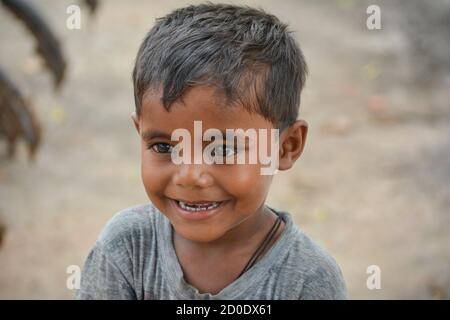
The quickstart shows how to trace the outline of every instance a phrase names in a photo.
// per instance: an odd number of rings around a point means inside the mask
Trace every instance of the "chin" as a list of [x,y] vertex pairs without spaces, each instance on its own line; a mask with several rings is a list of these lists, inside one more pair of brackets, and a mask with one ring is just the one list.
[[212,230],[210,226],[196,227],[190,226],[185,226],[183,227],[174,225],[174,229],[177,234],[183,238],[187,240],[195,242],[204,243],[212,242],[222,237],[226,232],[220,232],[216,230]]

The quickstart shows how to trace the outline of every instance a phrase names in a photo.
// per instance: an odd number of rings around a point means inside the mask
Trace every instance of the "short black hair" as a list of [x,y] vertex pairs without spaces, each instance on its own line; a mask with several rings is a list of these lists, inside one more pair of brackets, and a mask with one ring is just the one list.
[[285,24],[276,17],[260,9],[234,5],[205,3],[177,9],[164,17],[158,19],[144,39],[137,54],[133,74],[133,79],[136,113],[140,116],[142,99],[147,90],[162,90],[162,104],[168,110],[173,102],[180,98],[188,87],[205,84],[215,86],[225,95],[228,103],[240,102],[251,111],[256,111],[282,130],[297,120],[300,103],[300,95],[305,82],[307,67],[302,51]]

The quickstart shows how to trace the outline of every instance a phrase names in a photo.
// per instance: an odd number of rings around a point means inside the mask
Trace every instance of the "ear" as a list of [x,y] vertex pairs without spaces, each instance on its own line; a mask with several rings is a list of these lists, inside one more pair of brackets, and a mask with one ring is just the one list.
[[298,120],[284,130],[280,135],[279,166],[279,170],[285,170],[290,169],[302,153],[305,145],[308,129],[308,123],[303,120]]
[[140,133],[140,127],[139,118],[136,113],[137,112],[133,112],[131,116],[132,119],[135,127],[138,133],[139,135]]

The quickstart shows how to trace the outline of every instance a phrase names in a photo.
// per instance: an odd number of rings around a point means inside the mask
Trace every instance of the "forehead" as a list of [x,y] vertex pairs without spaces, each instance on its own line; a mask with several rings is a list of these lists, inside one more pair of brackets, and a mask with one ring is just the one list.
[[192,129],[195,121],[201,120],[204,129],[213,128],[223,129],[232,128],[272,128],[272,124],[258,113],[246,110],[243,105],[237,102],[233,104],[227,104],[227,100],[223,94],[218,91],[216,87],[208,86],[198,86],[187,89],[181,98],[171,104],[169,111],[165,109],[161,102],[162,95],[161,91],[149,91],[143,98],[141,108],[141,124],[144,130],[151,128],[170,132],[178,128]]

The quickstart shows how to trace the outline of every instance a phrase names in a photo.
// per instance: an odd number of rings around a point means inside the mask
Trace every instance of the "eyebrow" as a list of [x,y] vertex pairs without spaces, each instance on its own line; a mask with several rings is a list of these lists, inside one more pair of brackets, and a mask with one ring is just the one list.
[[[163,138],[169,140],[171,140],[171,134],[169,134],[163,131],[155,129],[149,129],[142,134],[142,139],[145,140],[151,140],[157,138]],[[224,142],[226,139],[226,134],[225,130],[220,130],[221,134],[222,132],[222,138]]]
[[142,135],[142,139],[147,140],[149,140],[157,138],[164,138],[169,140],[171,139],[171,135],[165,132],[158,130],[146,130]]

